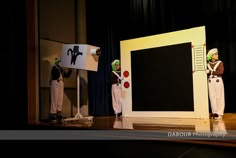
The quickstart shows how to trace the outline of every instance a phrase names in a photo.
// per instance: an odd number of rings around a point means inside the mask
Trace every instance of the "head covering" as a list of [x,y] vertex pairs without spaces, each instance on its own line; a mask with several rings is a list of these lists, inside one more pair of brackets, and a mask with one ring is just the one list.
[[120,65],[120,60],[116,59],[111,63],[112,69],[112,71],[116,71],[116,65]]
[[207,56],[207,60],[210,61],[215,53],[218,53],[218,49],[216,48],[212,48],[214,49],[209,50]]
[[60,58],[55,58],[55,64],[58,65],[60,64],[61,60]]

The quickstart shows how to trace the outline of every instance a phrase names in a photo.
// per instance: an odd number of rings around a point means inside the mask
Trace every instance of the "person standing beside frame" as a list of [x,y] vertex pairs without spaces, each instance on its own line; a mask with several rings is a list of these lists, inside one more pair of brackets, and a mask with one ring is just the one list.
[[224,65],[222,61],[220,59],[219,61],[218,49],[216,48],[212,48],[214,49],[209,50],[207,55],[208,65],[207,63],[208,70],[207,68],[206,72],[208,75],[208,83],[209,95],[212,113],[211,116],[211,118],[218,119],[222,119],[224,112],[225,106],[224,89],[224,85],[223,81],[222,76],[224,73]]
[[121,60],[116,59],[112,62],[111,66],[112,66],[111,78],[112,90],[112,105],[114,112],[116,116],[117,117],[121,115],[122,113],[122,95],[121,82],[123,79],[123,77],[121,77],[121,73],[120,68],[121,70],[120,61]]

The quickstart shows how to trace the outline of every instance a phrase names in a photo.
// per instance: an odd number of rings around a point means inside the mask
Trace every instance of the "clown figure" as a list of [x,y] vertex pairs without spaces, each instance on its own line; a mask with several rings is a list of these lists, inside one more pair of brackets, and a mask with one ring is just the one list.
[[121,86],[121,82],[123,79],[123,77],[121,77],[120,66],[120,60],[116,59],[112,62],[111,66],[112,66],[111,78],[112,90],[112,104],[114,112],[114,113],[116,116],[116,117],[120,115],[121,115],[122,111],[122,100],[121,96],[122,92]]
[[208,82],[209,96],[211,105],[212,115],[211,113],[211,118],[218,119],[222,119],[222,117],[224,113],[225,104],[224,95],[224,84],[222,78],[222,76],[224,72],[224,65],[222,61],[220,59],[219,61],[218,50],[217,48],[214,48],[210,50],[209,51],[207,55],[208,65],[207,64],[208,70],[207,68],[206,72],[208,75]]

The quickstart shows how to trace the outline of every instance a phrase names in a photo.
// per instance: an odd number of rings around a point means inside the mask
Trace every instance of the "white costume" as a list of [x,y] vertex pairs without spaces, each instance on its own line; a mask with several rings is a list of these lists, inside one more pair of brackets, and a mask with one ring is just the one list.
[[117,116],[122,113],[122,94],[121,96],[122,92],[121,85],[121,80],[123,80],[123,79],[120,74],[120,70],[117,70],[116,67],[118,65],[120,65],[120,61],[116,59],[112,63],[112,70],[113,70],[111,74],[112,91],[112,104],[115,115]]
[[50,114],[49,119],[52,120],[59,120],[59,122],[62,118],[62,108],[63,104],[64,88],[64,84],[63,79],[64,77],[68,78],[71,75],[72,71],[70,68],[68,72],[66,72],[60,67],[59,62],[60,64],[60,59],[56,59],[55,64],[52,68],[51,72],[50,85],[50,93],[51,99]]
[[[222,77],[224,70],[224,66],[222,61],[218,60],[216,61],[210,61],[207,66],[208,66],[208,71],[209,75],[208,79],[209,95],[211,106],[212,113],[217,116],[215,116],[213,117],[222,119],[220,118],[223,116],[225,107],[224,92],[224,84],[222,78]],[[209,60],[211,60],[212,56],[216,53],[218,53],[218,50],[215,48],[209,51],[208,55],[207,55]]]
[[[51,101],[50,114],[57,114],[57,113],[62,111],[63,100],[64,90],[64,84],[62,76],[62,75],[61,73],[59,79],[55,80],[52,80],[51,83],[51,91],[50,89],[51,97]],[[58,71],[60,71],[59,69]]]

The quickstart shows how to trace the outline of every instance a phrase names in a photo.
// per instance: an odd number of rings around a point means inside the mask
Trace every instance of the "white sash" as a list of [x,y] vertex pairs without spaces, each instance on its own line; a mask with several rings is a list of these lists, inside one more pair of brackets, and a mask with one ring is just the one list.
[[120,80],[120,78],[119,74],[114,71],[111,71],[117,76]]
[[209,63],[208,64],[208,68],[211,72],[210,78],[211,77],[216,77],[218,76],[214,76],[212,75],[214,70],[215,72],[217,68],[221,62],[222,61],[218,61],[215,65],[213,69],[211,67]]

